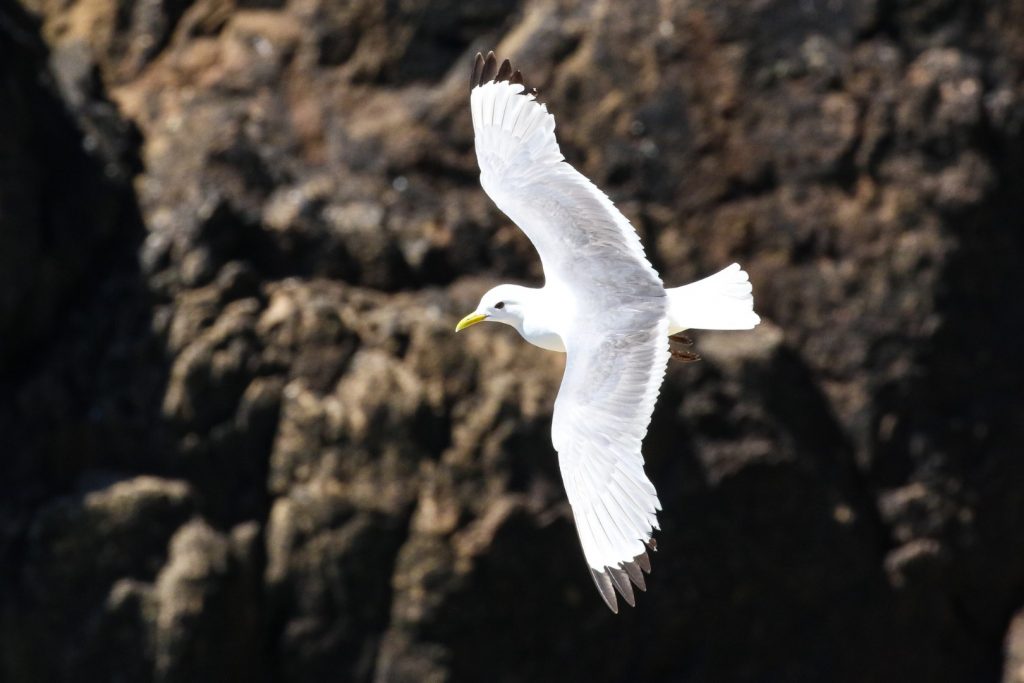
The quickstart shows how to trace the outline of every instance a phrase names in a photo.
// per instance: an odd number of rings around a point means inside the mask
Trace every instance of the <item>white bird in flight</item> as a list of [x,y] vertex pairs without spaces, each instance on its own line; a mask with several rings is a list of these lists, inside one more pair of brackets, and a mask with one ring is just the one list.
[[716,274],[686,286],[666,289],[645,255],[638,234],[606,195],[564,160],[554,134],[555,120],[506,59],[499,67],[492,51],[486,58],[477,53],[472,77],[470,102],[481,185],[497,206],[522,229],[539,253],[546,281],[540,289],[502,283],[484,294],[476,310],[457,323],[456,332],[483,321],[501,322],[515,328],[524,339],[540,348],[567,353],[565,370],[553,411],[552,440],[584,554],[596,586],[611,611],[618,612],[615,588],[631,606],[635,604],[631,582],[646,591],[643,572],[651,573],[646,548],[655,549],[656,512],[661,509],[656,491],[645,472],[641,448],[670,356],[696,361],[696,354],[670,348],[669,338],[689,344],[679,333],[687,329],[750,330],[761,321],[753,309],[752,287],[745,272],[735,263]]

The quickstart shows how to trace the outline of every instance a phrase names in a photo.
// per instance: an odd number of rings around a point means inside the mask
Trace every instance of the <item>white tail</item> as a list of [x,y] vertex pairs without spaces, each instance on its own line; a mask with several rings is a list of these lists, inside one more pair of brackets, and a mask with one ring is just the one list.
[[753,329],[761,320],[753,310],[752,286],[746,273],[736,262],[721,271],[691,284],[667,290],[669,301],[670,335],[686,329],[731,330]]

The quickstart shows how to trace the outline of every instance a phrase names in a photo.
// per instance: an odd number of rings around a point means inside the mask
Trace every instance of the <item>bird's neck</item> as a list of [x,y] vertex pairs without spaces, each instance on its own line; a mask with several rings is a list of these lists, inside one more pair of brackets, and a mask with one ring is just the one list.
[[516,328],[525,340],[541,348],[564,353],[565,349],[559,329],[567,322],[562,314],[564,307],[560,304],[559,292],[546,286],[538,289],[528,288],[527,303],[524,307],[524,314],[522,319],[518,321]]

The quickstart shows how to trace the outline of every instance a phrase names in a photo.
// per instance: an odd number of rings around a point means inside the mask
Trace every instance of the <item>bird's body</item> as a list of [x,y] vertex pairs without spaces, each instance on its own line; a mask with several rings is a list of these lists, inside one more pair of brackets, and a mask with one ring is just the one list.
[[643,572],[651,571],[646,549],[652,546],[660,502],[644,470],[641,447],[670,354],[668,336],[686,329],[750,329],[757,324],[748,277],[736,264],[693,284],[667,290],[647,259],[635,230],[600,190],[563,160],[554,133],[554,120],[506,60],[500,67],[492,54],[477,57],[471,91],[471,107],[482,186],[502,211],[526,233],[540,255],[547,282],[540,289],[501,284],[484,295],[476,311],[462,319],[456,331],[485,320],[509,324],[533,345],[567,354],[566,367],[553,414],[552,438],[583,550],[599,592],[612,610],[617,612],[616,589],[633,605],[632,584],[645,590]]
[[[719,273],[692,284],[666,290],[669,335],[674,335],[689,329],[751,329],[759,320],[745,302],[750,298],[751,287],[746,275],[736,263]],[[570,289],[547,285],[538,289],[506,284],[508,294],[503,298],[514,298],[525,303],[522,316],[499,320],[513,326],[525,340],[534,345],[550,351],[565,352],[564,338],[569,317],[563,313],[574,308],[574,301]]]

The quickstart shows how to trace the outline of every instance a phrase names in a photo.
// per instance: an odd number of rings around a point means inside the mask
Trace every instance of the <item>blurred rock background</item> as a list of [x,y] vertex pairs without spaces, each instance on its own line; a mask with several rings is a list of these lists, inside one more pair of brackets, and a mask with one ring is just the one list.
[[[1024,0],[670,0],[640,3],[578,0],[2,0],[0,21],[0,681],[1024,681],[1024,285]],[[578,548],[547,431],[562,362],[496,325],[453,337],[452,326],[498,280],[540,281],[539,264],[526,240],[493,206],[478,184],[466,95],[471,54],[491,48],[514,59],[555,112],[564,155],[606,190],[635,224],[668,285],[682,284],[738,260],[750,271],[764,325],[753,333],[695,333],[703,363],[671,366],[645,449],[664,508],[654,571],[637,607],[612,616],[595,593]]]

